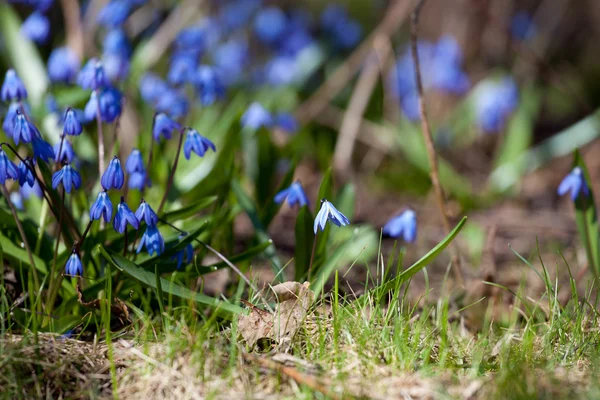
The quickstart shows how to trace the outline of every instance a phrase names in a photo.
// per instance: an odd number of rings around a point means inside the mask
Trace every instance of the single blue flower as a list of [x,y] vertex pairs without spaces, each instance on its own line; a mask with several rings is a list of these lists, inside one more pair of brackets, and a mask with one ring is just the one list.
[[3,123],[2,127],[6,134],[13,138],[14,135],[14,127],[17,114],[20,109],[20,104],[17,102],[12,102],[9,107]]
[[22,186],[20,187],[19,192],[20,192],[23,199],[27,200],[33,195],[41,199],[43,197],[43,193],[39,184],[36,180],[32,186],[27,183],[27,182]]
[[162,94],[169,90],[168,85],[158,76],[151,73],[147,73],[142,76],[139,83],[140,93],[143,100],[148,103],[153,104],[162,96]]
[[136,172],[141,172],[145,171],[145,168],[142,155],[138,149],[134,148],[131,152],[127,159],[125,167],[125,171],[129,174]]
[[108,32],[103,41],[103,52],[106,54],[118,55],[128,60],[132,53],[131,45],[123,29],[113,29]]
[[336,4],[330,4],[324,11],[321,17],[321,25],[331,38],[334,46],[343,50],[353,48],[360,40],[362,36],[362,28],[358,22],[349,17],[346,10],[343,6]]
[[137,172],[130,173],[128,179],[128,188],[143,191],[146,186],[151,186],[147,175],[146,171],[135,171]]
[[315,44],[315,40],[308,29],[304,27],[295,27],[286,33],[285,40],[280,41],[278,44],[278,51],[282,56],[291,57],[296,57],[307,48]]
[[21,161],[18,166],[19,174],[18,181],[20,186],[23,186],[26,182],[29,186],[33,186],[35,184],[36,180],[34,175],[28,164],[25,162]]
[[246,111],[242,116],[241,121],[242,127],[254,130],[258,130],[261,126],[266,128],[270,128],[273,123],[273,119],[271,115],[260,103],[254,102],[249,107]]
[[18,167],[11,161],[0,146],[0,184],[4,185],[7,179],[11,179],[16,181],[19,180],[20,175]]
[[52,179],[52,188],[56,189],[61,182],[62,182],[65,192],[70,194],[73,188],[77,190],[81,185],[81,176],[70,164],[66,164],[58,171],[53,174]]
[[77,76],[77,84],[83,89],[90,90],[97,90],[109,86],[110,83],[106,75],[101,61],[96,58],[92,58],[87,62],[79,72]]
[[102,61],[106,75],[111,81],[116,82],[122,81],[126,79],[129,73],[130,65],[129,59],[121,55],[117,54],[105,53],[102,58]]
[[393,238],[397,238],[402,237],[405,242],[411,243],[415,241],[417,232],[417,223],[415,210],[407,209],[398,215],[390,219],[383,227],[383,234],[387,235]]
[[189,103],[184,93],[176,89],[167,88],[167,90],[160,95],[155,103],[155,107],[157,111],[165,113],[172,118],[180,118],[186,115],[189,110]]
[[83,272],[83,267],[79,255],[74,251],[68,260],[65,266],[65,275],[74,277],[77,276],[82,276]]
[[198,58],[194,53],[176,53],[171,59],[168,73],[167,74],[167,81],[171,84],[177,86],[182,85],[189,82],[193,82],[196,69],[198,65]]
[[104,221],[108,223],[112,217],[112,211],[113,207],[109,197],[106,191],[103,191],[98,194],[96,201],[92,205],[90,209],[90,220],[99,220],[100,218],[104,218]]
[[148,253],[152,256],[155,252],[157,256],[161,254],[164,250],[164,240],[158,229],[155,225],[148,225],[146,230],[143,235],[137,249],[137,253],[139,253],[145,245]]
[[206,65],[202,65],[197,68],[194,77],[194,86],[201,103],[203,106],[207,106],[211,105],[221,98],[225,97],[225,89],[220,75],[215,68]]
[[324,230],[326,225],[327,221],[331,221],[333,223],[338,226],[344,226],[350,223],[346,216],[345,216],[339,211],[326,199],[321,199],[321,207],[315,219],[314,224],[314,232],[316,235],[319,228],[322,232]]
[[69,107],[66,111],[63,117],[63,135],[77,136],[81,134],[83,129],[78,117],[76,113],[73,109]]
[[119,160],[117,156],[114,157],[109,164],[106,170],[103,174],[101,178],[101,183],[102,187],[106,190],[115,189],[121,189],[124,183],[124,173]]
[[299,181],[295,181],[287,188],[283,190],[276,194],[274,198],[275,203],[280,204],[286,200],[290,207],[297,205],[300,207],[309,205],[309,201],[300,182]]
[[98,97],[99,99],[99,108],[101,121],[109,123],[113,122],[121,113],[122,109],[121,100],[122,102],[122,95],[116,88],[108,87],[99,91],[93,91],[90,96],[90,98],[84,109],[84,114],[87,121],[91,121],[96,118],[98,111]]
[[521,11],[514,15],[511,22],[511,33],[514,39],[523,40],[527,40],[532,38],[536,33],[536,28],[531,15],[525,11]]
[[53,149],[54,151],[54,161],[60,164],[65,163],[73,164],[76,160],[76,156],[73,148],[69,140],[65,139],[61,139],[55,144]]
[[224,2],[220,10],[218,18],[223,27],[228,31],[234,31],[242,27],[247,24],[255,13],[262,5],[262,0],[238,0],[236,1],[232,1]]
[[475,95],[475,103],[476,121],[482,131],[486,133],[496,133],[502,130],[505,126],[512,112],[517,108],[519,100],[517,85],[512,78],[507,77],[498,82],[488,81],[483,82],[476,90]]
[[272,6],[260,10],[255,17],[254,22],[254,31],[260,40],[267,44],[271,44],[276,42],[281,39],[286,30],[287,20],[285,13],[280,8]]
[[126,226],[128,223],[135,229],[139,229],[139,221],[122,198],[120,203],[118,204],[116,213],[113,222],[113,226],[116,232],[122,234],[125,232]]
[[20,34],[25,37],[38,44],[45,44],[49,37],[50,26],[50,22],[48,18],[43,14],[41,12],[35,11],[26,18],[23,22],[20,29]]
[[55,154],[52,146],[41,137],[41,135],[37,129],[35,129],[35,133],[33,137],[32,144],[34,156],[33,155],[34,160],[43,159],[47,164],[54,158]]
[[148,226],[155,226],[158,222],[158,217],[148,203],[143,199],[135,214],[136,217],[140,222],[145,221]]
[[204,50],[205,36],[205,27],[198,25],[194,25],[185,28],[181,30],[178,34],[175,39],[175,48],[177,52],[183,51],[192,53],[199,54]]
[[213,61],[216,68],[221,71],[223,82],[226,86],[233,85],[241,80],[247,68],[249,57],[249,47],[247,41],[244,39],[233,38],[219,45],[215,50],[213,54]]
[[186,139],[184,145],[184,155],[189,161],[192,151],[202,158],[208,149],[212,149],[216,153],[216,146],[208,139],[199,134],[196,130],[192,129],[188,129]]
[[[176,252],[171,259],[177,259],[177,269],[179,270],[183,263],[185,257],[186,260],[186,264],[192,263],[194,255],[194,250],[192,244],[188,243],[184,248]],[[179,238],[181,240],[186,237],[184,235],[180,235]]]
[[102,25],[109,28],[115,28],[121,26],[125,22],[128,17],[130,13],[132,8],[130,2],[127,0],[112,0],[102,8],[99,13],[97,17],[97,22]]
[[14,69],[9,69],[6,73],[5,78],[0,91],[2,101],[19,101],[23,100],[27,98],[27,92],[21,80],[18,76]]
[[277,56],[268,61],[264,68],[264,82],[273,86],[281,86],[293,84],[297,82],[300,76],[300,71],[298,67],[298,63],[296,59],[292,57],[283,55],[285,56]]
[[31,123],[27,119],[19,110],[17,110],[14,122],[12,136],[15,143],[17,145],[22,141],[25,143],[30,143],[33,139],[37,132],[37,128]]
[[181,125],[175,121],[170,118],[164,113],[157,113],[154,119],[154,123],[152,132],[153,138],[156,142],[160,141],[161,136],[167,140],[171,139],[171,135],[172,131],[181,129]]
[[279,128],[288,133],[296,133],[298,130],[298,122],[294,115],[290,113],[280,113],[275,116],[275,125]]
[[558,187],[557,192],[559,196],[562,196],[568,192],[570,192],[571,198],[574,202],[578,197],[582,192],[586,198],[589,194],[589,189],[582,170],[580,167],[575,167],[562,181]]

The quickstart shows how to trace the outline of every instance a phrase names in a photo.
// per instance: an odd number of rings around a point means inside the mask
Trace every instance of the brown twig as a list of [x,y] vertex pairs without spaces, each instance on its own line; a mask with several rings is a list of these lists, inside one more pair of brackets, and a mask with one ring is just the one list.
[[[411,15],[411,51],[414,65],[416,85],[418,97],[420,120],[430,166],[430,177],[435,193],[438,206],[446,233],[450,232],[451,228],[446,208],[445,197],[439,178],[438,163],[437,156],[426,111],[424,97],[424,92],[421,74],[419,57],[417,48],[418,30],[419,15],[426,0],[420,0]],[[462,274],[458,252],[455,246],[453,246],[453,269],[457,280],[461,285],[465,282]]]
[[80,11],[79,2],[76,0],[61,0],[61,4],[64,17],[66,36],[66,41],[68,45],[75,53],[80,60],[84,58],[84,41],[83,28],[80,17]]

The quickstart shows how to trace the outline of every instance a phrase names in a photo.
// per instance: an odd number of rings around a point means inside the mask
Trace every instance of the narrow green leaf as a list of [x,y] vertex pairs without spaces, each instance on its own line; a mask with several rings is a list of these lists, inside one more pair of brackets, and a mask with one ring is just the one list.
[[294,259],[295,269],[295,280],[299,282],[307,276],[314,240],[313,223],[313,217],[308,206],[303,206],[298,213],[295,226],[295,255]]
[[[189,299],[216,308],[216,312],[220,313],[224,318],[231,318],[231,314],[239,314],[244,311],[241,307],[198,293],[192,291],[187,288],[174,284],[159,276],[160,283],[164,292],[169,293],[180,298]],[[111,264],[129,276],[135,279],[144,285],[156,290],[158,289],[157,284],[157,278],[155,274],[140,267],[134,263],[113,252],[106,249],[99,245],[98,248],[102,256]]]
[[[31,267],[28,254],[26,250],[17,246],[9,239],[0,232],[0,246],[2,246],[4,258],[10,262],[15,263],[12,265],[17,265],[20,263],[29,267]],[[33,259],[35,263],[36,269],[45,275],[49,272],[44,261],[33,253]]]
[[356,188],[354,184],[350,182],[343,186],[340,190],[336,198],[336,208],[341,212],[351,221],[354,219],[354,215],[356,202]]

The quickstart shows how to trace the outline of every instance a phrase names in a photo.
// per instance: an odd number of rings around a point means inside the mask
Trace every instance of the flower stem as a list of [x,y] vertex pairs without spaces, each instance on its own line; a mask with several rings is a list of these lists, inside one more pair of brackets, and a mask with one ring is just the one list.
[[184,132],[185,132],[187,128],[182,128],[180,131],[180,136],[176,155],[170,173],[166,186],[164,194],[160,204],[157,210],[157,214],[160,214],[164,206],[169,192],[172,186],[175,172],[177,167],[183,141]]
[[96,96],[96,116],[98,136],[98,151],[99,173],[101,177],[104,170],[104,162],[105,154],[104,139],[101,116],[100,103],[100,94],[99,90],[95,90]]
[[54,252],[53,260],[49,278],[48,301],[46,305],[46,309],[49,314],[53,307],[55,297],[54,292],[58,290],[57,282],[54,279],[55,274],[56,276],[58,251],[61,237],[61,229],[63,216],[64,212],[65,192],[64,187],[61,192],[61,205],[58,223],[55,235],[56,237],[56,242]]

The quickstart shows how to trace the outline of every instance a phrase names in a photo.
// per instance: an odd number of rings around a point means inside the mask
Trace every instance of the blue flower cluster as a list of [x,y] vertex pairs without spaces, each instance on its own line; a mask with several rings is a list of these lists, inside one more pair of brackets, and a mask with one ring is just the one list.
[[518,105],[519,101],[518,87],[512,78],[506,77],[499,81],[488,80],[480,83],[476,90],[475,97],[475,107],[477,124],[484,133],[497,133],[504,129],[508,119]]
[[283,112],[273,115],[263,107],[260,103],[254,102],[248,108],[242,116],[241,120],[241,124],[243,128],[254,131],[263,128],[269,129],[272,128],[278,128],[289,133],[295,133],[298,129],[298,122],[292,114]]
[[[423,86],[425,90],[435,90],[445,93],[457,95],[465,93],[470,87],[470,80],[463,68],[463,55],[459,45],[452,36],[443,36],[435,43],[422,40],[417,43]],[[410,47],[409,46],[398,60],[390,76],[390,81],[393,86],[393,93],[398,97],[403,112],[407,119],[414,121],[420,120],[418,101],[418,97],[415,76],[414,63]]]

